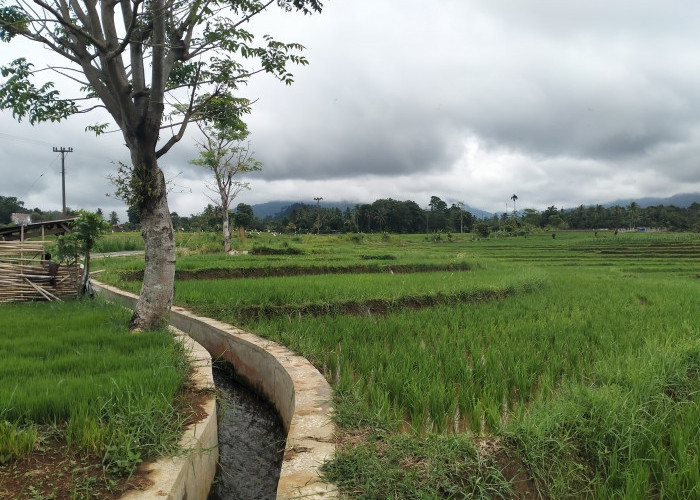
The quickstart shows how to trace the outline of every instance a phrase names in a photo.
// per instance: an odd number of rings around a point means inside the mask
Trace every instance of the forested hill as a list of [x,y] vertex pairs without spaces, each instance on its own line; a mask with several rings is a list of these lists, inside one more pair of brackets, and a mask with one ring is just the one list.
[[[593,201],[584,205],[591,206],[600,204],[607,209],[616,206],[626,207],[633,203],[642,208],[661,205],[666,206],[674,206],[680,208],[687,208],[694,203],[700,203],[700,193],[683,193],[664,198],[652,197],[621,199],[610,202]],[[256,217],[263,219],[268,217],[277,218],[288,216],[303,204],[311,206],[316,204],[312,201],[287,200],[285,201],[273,201],[252,205],[253,211]],[[348,208],[353,209],[358,203],[346,201],[321,201],[320,206],[324,208],[337,208],[343,212]],[[493,213],[466,205],[465,209],[479,219],[491,218]],[[574,206],[568,209],[573,210]]]
[[627,206],[632,203],[636,203],[641,208],[664,205],[662,206],[674,206],[680,208],[688,208],[694,203],[700,203],[700,193],[685,193],[681,194],[677,194],[666,198],[650,197],[631,199],[623,199],[603,204],[604,207],[609,208],[615,206]]
[[[295,210],[299,208],[303,205],[312,206],[316,206],[315,202],[301,201],[288,201],[272,201],[264,203],[252,205],[255,216],[261,219],[270,218],[277,219],[288,216]],[[353,210],[356,206],[365,204],[361,203],[344,201],[320,201],[320,207],[323,208],[339,209],[343,212],[347,209]],[[494,214],[465,204],[464,209],[477,218],[489,218]]]

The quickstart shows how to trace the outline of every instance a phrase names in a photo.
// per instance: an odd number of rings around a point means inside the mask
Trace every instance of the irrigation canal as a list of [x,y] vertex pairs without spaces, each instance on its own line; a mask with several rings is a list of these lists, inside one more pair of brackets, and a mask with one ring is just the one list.
[[277,412],[270,403],[248,388],[234,380],[234,372],[231,365],[216,363],[213,370],[214,380],[220,400],[218,407],[219,464],[209,500],[266,500],[275,498],[280,472],[285,444],[285,433]]

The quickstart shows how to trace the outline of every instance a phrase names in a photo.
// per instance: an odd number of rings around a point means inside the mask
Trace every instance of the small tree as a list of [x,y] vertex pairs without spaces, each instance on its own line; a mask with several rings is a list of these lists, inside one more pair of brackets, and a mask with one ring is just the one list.
[[[0,109],[9,109],[17,120],[26,118],[32,123],[63,120],[72,115],[102,108],[110,115],[130,153],[131,163],[123,193],[138,212],[145,248],[144,280],[131,322],[132,329],[141,330],[161,326],[166,319],[172,303],[175,268],[175,244],[167,197],[167,186],[159,162],[185,134],[188,124],[202,119],[229,125],[240,120],[241,114],[249,111],[249,101],[236,96],[241,85],[246,85],[253,75],[266,71],[288,85],[294,80],[287,63],[308,64],[300,54],[304,47],[297,43],[282,43],[269,34],[258,38],[248,29],[273,3],[287,11],[297,10],[306,14],[322,11],[322,0],[217,0],[195,1],[165,0],[13,0],[8,4],[0,0],[0,41],[7,42],[22,38],[52,51],[54,55],[47,68],[37,68],[25,58],[21,46],[16,52],[16,59],[0,69]],[[71,81],[74,94],[66,98],[58,90],[52,78]],[[97,133],[105,132],[109,123],[98,123],[87,128]]]
[[236,212],[234,216],[234,220],[235,224],[239,227],[239,231],[242,230],[244,231],[246,227],[250,227],[253,222],[255,217],[253,209],[249,204],[239,203],[236,208]]
[[71,232],[65,235],[59,236],[57,242],[57,254],[60,260],[68,261],[77,260],[78,256],[84,256],[84,267],[80,285],[78,291],[78,297],[84,296],[87,292],[90,268],[90,253],[97,240],[101,235],[110,230],[110,226],[108,222],[103,219],[101,215],[83,210],[78,210],[79,217],[71,223]]
[[474,228],[475,232],[484,238],[488,237],[490,233],[490,229],[488,225],[484,222],[480,222],[476,224],[475,223]]
[[255,171],[261,170],[263,164],[254,158],[250,148],[250,142],[244,142],[248,135],[248,131],[244,127],[232,129],[224,129],[211,126],[201,126],[200,128],[206,140],[197,143],[200,157],[191,161],[192,164],[204,167],[213,173],[215,184],[206,184],[209,190],[216,193],[217,197],[209,197],[220,211],[222,218],[222,229],[224,240],[224,251],[228,253],[231,249],[231,233],[229,223],[229,209],[232,202],[243,189],[250,189],[249,183],[236,180],[239,176]]
[[110,214],[109,219],[109,223],[113,226],[115,226],[119,224],[119,219],[118,215],[116,211],[112,211]]

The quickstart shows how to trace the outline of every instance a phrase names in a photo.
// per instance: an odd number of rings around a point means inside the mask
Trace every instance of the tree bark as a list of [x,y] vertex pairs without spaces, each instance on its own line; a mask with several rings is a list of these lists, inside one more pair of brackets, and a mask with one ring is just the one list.
[[175,258],[175,246],[173,228],[167,201],[167,192],[162,171],[154,164],[154,192],[144,202],[140,208],[142,233],[145,243],[145,266],[143,283],[137,304],[132,317],[130,326],[132,331],[140,331],[150,329],[155,329],[165,326],[168,320],[174,292]]
[[230,229],[228,209],[223,207],[222,226],[223,233],[224,239],[224,249],[226,253],[231,252],[231,233]]
[[90,262],[90,251],[88,250],[85,255],[84,266],[80,284],[77,295],[78,298],[82,297],[86,294],[87,290],[87,286],[89,278]]

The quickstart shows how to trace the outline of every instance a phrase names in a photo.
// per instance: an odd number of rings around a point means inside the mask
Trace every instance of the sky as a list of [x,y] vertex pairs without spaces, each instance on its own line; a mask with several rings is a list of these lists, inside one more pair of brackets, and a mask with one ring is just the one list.
[[[251,185],[232,202],[254,204],[278,200],[371,202],[380,198],[412,200],[425,208],[431,196],[496,213],[513,210],[512,194],[517,196],[515,209],[580,206],[625,199],[700,192],[700,2],[656,0],[442,0],[438,3],[413,0],[326,0],[322,15],[287,14],[276,8],[251,22],[251,30],[270,33],[283,40],[303,43],[309,66],[292,68],[296,81],[289,87],[265,75],[254,77],[241,94],[256,101],[248,118],[251,146],[263,170],[244,179]],[[61,209],[61,157],[52,147],[73,147],[65,157],[67,206],[116,212],[125,219],[125,203],[109,195],[114,189],[107,177],[115,174],[119,161],[128,162],[128,153],[117,132],[97,137],[83,129],[100,118],[80,115],[62,123],[33,126],[15,121],[7,110],[0,112],[0,195],[20,197],[28,208]],[[194,126],[186,138],[159,161],[170,182],[169,209],[183,216],[201,212],[209,200],[210,173],[188,162],[198,155],[194,143],[199,133]],[[35,51],[25,43],[0,44],[0,64]]]

